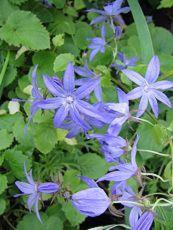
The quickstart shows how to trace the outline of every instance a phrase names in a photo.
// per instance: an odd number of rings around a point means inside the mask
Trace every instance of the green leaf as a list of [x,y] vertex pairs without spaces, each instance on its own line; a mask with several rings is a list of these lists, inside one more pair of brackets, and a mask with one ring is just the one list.
[[45,230],[45,222],[47,220],[47,216],[44,214],[41,215],[41,218],[44,223],[44,224],[40,223],[40,221],[39,221],[34,213],[30,213],[30,214],[24,216],[22,220],[21,220],[17,226],[17,228],[15,229],[20,230],[31,230],[31,226],[32,226],[32,230]]
[[52,216],[48,218],[48,219],[45,223],[45,230],[52,230],[56,227],[54,226],[57,226],[58,230],[63,230],[63,223],[61,219],[59,217],[55,216]]
[[6,129],[2,129],[1,131],[0,129],[0,150],[6,149],[6,148],[10,147],[13,141],[13,135],[9,133]]
[[70,201],[69,200],[66,204],[65,202],[62,208],[62,209],[64,212],[67,219],[71,224],[72,226],[76,226],[84,221],[86,217],[85,216],[80,214],[72,205]]
[[61,9],[65,6],[66,0],[50,0],[49,2],[54,4],[56,7],[56,8]]
[[83,22],[80,22],[76,24],[76,32],[73,38],[74,40],[75,45],[80,49],[86,49],[88,45],[90,42],[88,38],[92,38],[94,35],[94,33],[91,28],[87,23]]
[[60,12],[57,12],[56,17],[55,16],[54,20],[52,24],[51,22],[49,27],[51,31],[54,35],[65,33],[70,34],[70,35],[75,34],[75,25],[72,19],[72,17],[66,16]]
[[73,55],[69,53],[64,53],[66,54],[61,54],[57,56],[54,62],[54,72],[64,71],[66,68],[68,63],[70,62],[74,62],[74,57]]
[[23,3],[27,2],[29,0],[9,0],[11,3],[17,5],[21,5]]
[[34,131],[34,140],[36,148],[41,152],[45,154],[49,153],[54,148],[56,143],[57,143],[57,138],[56,129],[51,125],[53,124],[47,123],[42,123],[40,124],[35,126]]
[[26,156],[20,151],[14,150],[16,149],[13,149],[5,151],[5,159],[10,168],[11,171],[15,177],[19,179],[23,179],[24,177],[24,172],[23,168],[25,161],[28,166],[28,162],[30,166],[30,161],[27,156]]
[[4,212],[6,208],[6,203],[5,199],[1,198],[0,199],[0,214],[1,216]]
[[[56,57],[56,54],[50,51],[46,51],[48,50],[44,51],[40,51],[34,54],[32,60],[34,65],[38,65],[38,68],[37,73],[41,75],[44,74],[52,75],[54,74],[53,69],[53,63]],[[41,76],[40,78],[42,78]]]
[[154,51],[152,42],[150,33],[148,28],[147,23],[140,6],[138,2],[139,1],[133,0],[128,0],[129,5],[132,12],[133,16],[136,26],[140,42],[142,56],[142,60],[146,63],[148,63],[150,59],[151,59],[154,54]]
[[81,168],[81,170],[82,174],[88,177],[90,177],[94,179],[96,179],[100,177],[105,174],[108,170],[108,165],[105,161],[104,159],[97,155],[93,153],[88,153],[86,154],[85,154],[79,158],[79,165]]
[[158,8],[160,9],[161,8],[169,8],[173,6],[173,0],[161,0],[161,2]]
[[4,75],[3,82],[3,87],[5,87],[12,83],[15,79],[17,75],[17,70],[13,65],[9,65],[7,68],[7,69]]
[[81,9],[85,8],[85,4],[83,0],[74,0],[74,6],[77,10],[81,10]]
[[1,0],[0,5],[1,3],[0,7],[1,5],[0,10],[0,25],[3,25],[7,19],[11,14],[12,13],[18,8],[14,6],[9,3],[9,1],[5,0]]
[[71,170],[67,170],[65,173],[64,178],[63,176],[64,182],[63,182],[65,186],[66,187],[71,191],[74,193],[78,191],[86,188],[86,186],[81,180],[79,177],[81,174],[78,170],[70,169]]
[[172,33],[165,29],[161,27],[151,27],[151,30],[150,28],[153,43],[156,54],[168,54],[172,55],[173,51],[173,37]]
[[[151,150],[159,152],[161,152],[165,145],[167,141],[167,132],[165,127],[160,124],[157,124],[153,126],[144,123],[140,125],[137,131],[137,133],[140,135],[140,139],[138,144],[138,148],[141,149]],[[143,159],[145,159],[145,160],[153,157],[154,155],[151,153],[143,152],[143,151],[139,153],[141,154]]]
[[17,46],[18,47],[22,45],[29,49],[34,50],[40,50],[50,48],[50,41],[49,34],[45,28],[43,26],[40,21],[35,15],[30,12],[26,11],[16,11],[10,15],[7,20],[5,24],[0,30],[0,38],[4,40],[11,45]]
[[52,42],[55,47],[58,47],[63,45],[64,43],[64,34],[58,34],[60,35],[55,35],[57,36],[53,37]]
[[157,207],[156,210],[156,215],[158,215],[158,218],[155,218],[155,228],[153,229],[158,230],[168,230],[172,229],[169,227],[173,225],[172,214],[173,216],[173,211],[171,207]]
[[4,175],[0,174],[0,194],[1,194],[6,190],[7,186],[7,177]]

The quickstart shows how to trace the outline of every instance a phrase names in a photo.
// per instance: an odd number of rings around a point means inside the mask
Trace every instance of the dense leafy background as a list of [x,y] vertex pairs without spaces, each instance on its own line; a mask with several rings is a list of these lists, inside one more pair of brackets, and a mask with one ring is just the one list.
[[[1,99],[0,116],[0,229],[9,229],[26,230],[31,228],[31,222],[33,230],[78,229],[80,224],[86,219],[72,207],[71,203],[57,198],[52,206],[49,197],[45,197],[46,205],[41,211],[44,225],[40,224],[33,213],[28,213],[23,197],[16,199],[12,196],[18,192],[14,185],[16,179],[24,180],[23,165],[27,161],[28,170],[32,166],[34,173],[34,177],[41,181],[61,180],[73,193],[87,187],[83,184],[76,175],[84,175],[96,179],[107,172],[109,165],[104,160],[96,141],[86,141],[82,135],[72,139],[65,138],[66,132],[60,129],[53,128],[52,121],[53,114],[49,112],[42,113],[40,110],[29,125],[27,132],[24,136],[24,129],[28,119],[30,105],[29,100],[31,96],[31,72],[34,65],[38,64],[38,76],[39,86],[43,88],[41,73],[61,76],[69,61],[83,65],[87,57],[88,38],[101,34],[97,28],[92,28],[89,24],[95,14],[86,12],[86,8],[101,8],[106,1],[78,0],[71,1],[63,0],[49,0],[53,5],[52,9],[48,7],[40,0],[0,0],[0,95]],[[139,149],[148,149],[170,154],[169,141],[172,135],[173,129],[172,117],[173,111],[160,105],[161,114],[158,121],[152,116],[146,115],[146,118],[154,123],[153,127],[144,123],[139,126],[136,124],[133,128],[137,129],[141,136],[139,144]],[[161,60],[161,78],[173,80],[173,36],[171,32],[163,27],[157,26],[153,22],[148,24],[155,52]],[[105,101],[117,101],[114,87],[118,77],[124,84],[124,88],[130,90],[132,86],[124,75],[111,72],[109,66],[112,61],[112,51],[108,48],[104,54],[99,53],[90,65],[96,72],[101,74],[101,82],[103,89],[103,97]],[[124,52],[128,57],[135,56],[139,58],[137,66],[133,69],[142,73],[146,70],[146,64],[141,47],[141,41],[134,22],[124,28],[124,35],[118,43],[118,49]],[[169,180],[171,176],[171,160],[163,160],[151,154],[143,151],[139,156],[139,162],[147,167],[151,171],[157,171],[161,167],[160,174]],[[172,225],[171,210],[159,209],[161,218],[156,219],[155,229],[169,229]],[[149,181],[149,192],[155,193],[159,186],[160,191],[165,191],[170,188],[170,183],[164,184],[157,181]],[[169,7],[173,6],[173,0],[152,1],[152,9]],[[126,138],[131,138],[133,133],[129,127],[125,127],[121,134]],[[27,101],[22,103],[10,102],[12,98],[20,98]],[[132,17],[130,13],[127,17],[127,23],[132,22]],[[111,223],[117,223],[117,218],[111,217]],[[108,40],[112,35],[108,28]],[[104,224],[109,224],[107,217]]]

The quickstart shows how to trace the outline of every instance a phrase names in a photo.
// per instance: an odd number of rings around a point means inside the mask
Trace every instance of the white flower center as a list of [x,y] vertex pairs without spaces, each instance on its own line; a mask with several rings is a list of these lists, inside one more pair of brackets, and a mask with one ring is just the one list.
[[66,99],[66,103],[68,104],[72,104],[74,102],[74,98],[71,96],[67,96]]

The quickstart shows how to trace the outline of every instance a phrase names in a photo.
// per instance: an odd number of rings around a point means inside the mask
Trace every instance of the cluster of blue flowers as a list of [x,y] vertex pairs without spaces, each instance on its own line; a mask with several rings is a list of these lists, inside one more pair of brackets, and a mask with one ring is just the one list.
[[[157,100],[171,108],[171,103],[168,98],[162,91],[173,88],[173,82],[167,81],[157,81],[160,71],[160,64],[157,56],[153,56],[148,66],[146,73],[144,77],[132,70],[128,69],[129,66],[134,66],[137,60],[137,58],[127,59],[123,53],[118,53],[118,57],[122,64],[113,63],[110,68],[115,68],[127,76],[127,78],[138,86],[131,91],[126,93],[117,87],[118,103],[104,103],[102,97],[102,90],[100,82],[100,76],[90,70],[86,62],[84,67],[74,66],[70,63],[68,64],[62,80],[57,77],[51,77],[43,75],[44,83],[51,96],[45,99],[38,89],[36,75],[37,65],[34,69],[32,76],[32,82],[33,88],[32,92],[33,100],[31,107],[31,120],[38,109],[47,110],[51,110],[55,111],[53,123],[55,128],[60,128],[68,130],[67,138],[71,138],[82,132],[90,139],[95,138],[100,142],[102,152],[107,162],[115,163],[115,166],[111,166],[110,172],[95,181],[82,175],[81,179],[88,185],[88,189],[83,190],[68,196],[75,208],[84,215],[92,217],[100,215],[111,205],[118,203],[131,209],[129,220],[130,225],[133,230],[149,230],[154,220],[154,210],[149,200],[144,197],[139,193],[135,193],[128,184],[128,179],[135,178],[140,187],[143,186],[141,169],[137,165],[136,161],[137,145],[140,136],[137,135],[134,141],[132,150],[128,141],[119,136],[121,130],[124,124],[129,120],[138,121],[146,110],[149,104],[156,118],[157,118],[159,113]],[[16,185],[23,195],[28,195],[28,207],[30,211],[33,206],[39,220],[41,221],[38,210],[38,203],[41,198],[42,193],[60,193],[61,187],[59,184],[50,182],[44,183],[38,183],[34,182],[31,171],[28,175],[25,168],[25,172],[28,183],[16,181]],[[125,13],[129,12],[129,7],[121,7],[123,0],[118,0],[105,6],[103,10],[90,9],[91,12],[95,12],[99,14],[90,24],[103,23],[110,23],[112,29],[112,25],[117,24],[114,32],[124,23],[119,13]],[[105,47],[107,43],[105,39],[105,26],[101,26],[101,38],[96,37],[92,39],[88,47],[92,50],[90,54],[90,62],[98,52],[105,52]],[[109,181],[114,182],[109,197],[103,189],[98,186],[100,181]],[[133,100],[141,98],[136,116],[132,116],[129,106],[130,100]],[[107,125],[107,132],[104,134],[97,134],[92,132],[94,127],[101,128]],[[90,95],[93,91],[98,102],[94,104],[89,103]],[[123,156],[128,153],[131,148],[131,162],[125,161]],[[75,79],[75,73],[83,78]]]

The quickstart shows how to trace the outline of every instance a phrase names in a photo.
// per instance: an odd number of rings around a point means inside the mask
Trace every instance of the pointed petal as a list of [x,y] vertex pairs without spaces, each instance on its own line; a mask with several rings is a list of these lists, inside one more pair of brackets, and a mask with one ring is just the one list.
[[148,103],[148,97],[145,95],[143,95],[140,101],[138,109],[137,116],[138,117],[142,116],[146,109],[147,109]]
[[45,75],[43,75],[43,77],[44,83],[47,88],[52,95],[57,96],[63,96],[65,93],[64,89],[59,85],[57,84],[55,79],[53,78],[51,78]]
[[38,185],[38,192],[44,193],[48,194],[55,193],[59,190],[60,186],[56,183],[50,182],[44,182],[46,183],[42,183]]
[[147,230],[150,230],[151,227],[154,219],[154,214],[150,211],[145,211],[141,216],[137,222],[134,229],[137,230],[145,230],[143,229]]
[[80,176],[80,179],[84,182],[91,188],[97,187],[95,188],[99,187],[98,186],[96,182],[94,180],[84,176]]
[[112,7],[115,11],[116,10],[120,8],[124,0],[117,0],[113,2]]
[[102,177],[97,180],[97,182],[104,181],[113,181],[117,182],[126,180],[130,178],[131,176],[132,178],[133,173],[129,171],[130,172],[126,172],[120,171],[122,172],[116,171],[112,172],[111,172]]
[[77,105],[76,103],[76,106],[80,112],[87,116],[92,117],[101,121],[105,122],[105,123],[107,122],[106,118],[102,117],[100,114],[100,112],[91,105],[88,103],[84,101],[80,100],[80,102],[79,100]]
[[163,93],[157,90],[154,90],[153,92],[155,97],[164,104],[171,108],[172,106],[170,101],[168,97]]
[[63,122],[67,116],[68,114],[69,108],[62,106],[57,110],[56,114],[55,112],[54,121],[54,127],[56,128],[60,127]]
[[42,223],[42,222],[39,212],[38,205],[39,199],[39,195],[38,193],[35,199],[34,208],[34,210],[39,221]]
[[160,71],[160,64],[158,56],[153,56],[149,63],[145,76],[145,80],[146,79],[148,83],[152,83],[156,81],[159,75]]
[[158,104],[156,99],[154,95],[152,94],[151,93],[148,97],[150,105],[154,114],[157,119],[158,117]]
[[141,209],[139,207],[135,206],[131,209],[129,217],[130,227],[131,225],[132,229],[135,229],[135,226],[139,218],[142,213]]
[[35,192],[35,186],[32,185],[28,183],[17,181],[16,180],[15,184],[22,193],[27,194],[31,194]]
[[72,64],[73,63],[69,63],[67,66],[66,70],[63,77],[63,83],[64,89],[68,92],[72,92],[74,91],[75,83],[74,68]]
[[122,72],[132,81],[138,85],[142,85],[145,84],[145,79],[138,73],[132,70],[126,69],[122,70]]
[[104,40],[106,33],[106,28],[104,24],[101,28],[101,35]]
[[166,90],[167,89],[173,88],[173,82],[165,80],[163,81],[159,81],[152,84],[152,87],[154,87],[154,89]]
[[60,97],[56,97],[54,98],[50,98],[43,100],[42,99],[39,103],[38,101],[37,107],[42,109],[49,110],[49,109],[51,110],[59,108],[62,103],[62,98]]
[[128,101],[127,94],[119,88],[117,86],[117,90],[119,103],[125,103],[123,102],[128,103]]
[[36,201],[37,197],[37,193],[32,193],[34,194],[29,195],[27,202],[27,205],[30,212],[31,212],[31,210]]
[[87,82],[81,86],[76,90],[75,94],[78,99],[81,99],[87,97],[95,88],[99,83],[100,79],[98,78],[93,79],[88,80],[88,82]]
[[95,87],[94,92],[95,96],[100,103],[102,100],[102,89],[100,83]]
[[141,97],[142,96],[142,92],[141,87],[137,87],[135,88],[127,94],[128,101],[129,100],[133,100]]
[[24,164],[24,172],[27,179],[29,183],[29,184],[34,185],[35,185],[35,183],[32,176],[32,170],[28,173],[27,174],[26,161]]
[[70,110],[70,114],[72,119],[75,123],[76,124],[80,126],[82,128],[87,131],[87,130],[91,129],[91,128],[88,123],[83,119],[85,118],[81,116],[78,110],[79,109],[73,106]]
[[126,13],[130,12],[130,7],[124,7],[116,11],[117,16],[118,15],[122,13]]
[[137,145],[139,140],[139,136],[137,135],[133,144],[133,147],[131,153],[131,164],[135,167],[137,168],[136,159]]
[[90,24],[91,25],[102,22],[106,20],[106,17],[101,15],[102,16],[99,16],[93,19]]
[[97,49],[92,50],[90,54],[89,60],[92,61],[97,53],[99,52],[99,51],[98,47]]
[[38,91],[37,78],[37,74],[36,73],[38,66],[37,64],[34,68],[34,70],[32,72],[32,87],[33,85],[32,92],[32,96],[35,98],[41,98],[42,96],[40,93],[39,89]]

